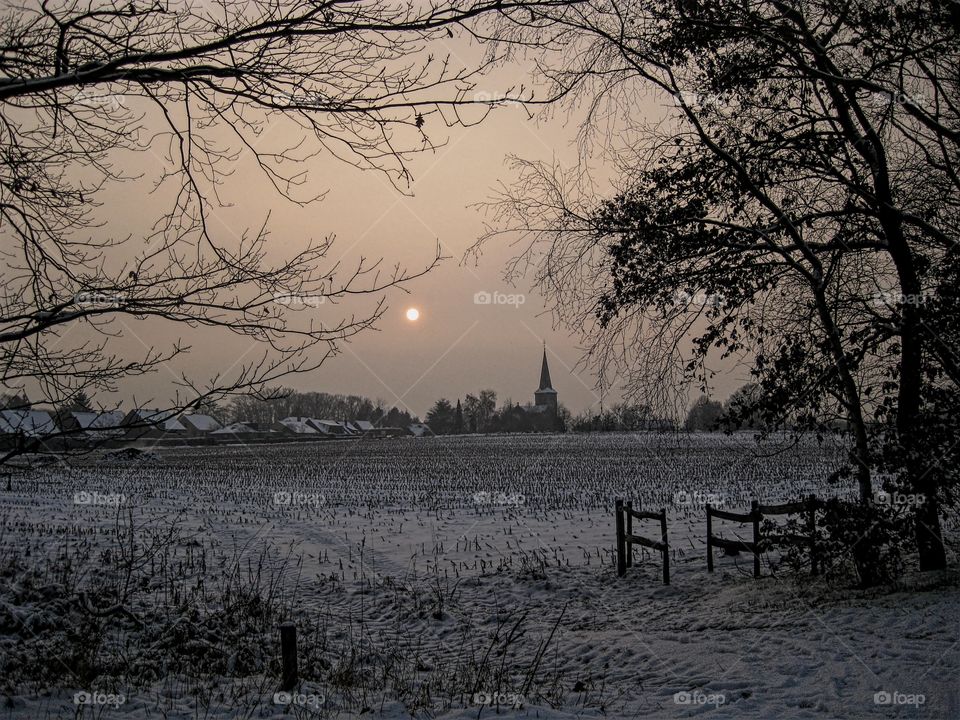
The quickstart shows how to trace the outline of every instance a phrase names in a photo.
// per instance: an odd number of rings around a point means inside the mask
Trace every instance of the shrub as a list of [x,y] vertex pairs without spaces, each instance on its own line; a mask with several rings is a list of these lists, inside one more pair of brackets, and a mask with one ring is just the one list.
[[852,566],[862,587],[869,587],[893,581],[902,571],[904,550],[910,539],[910,527],[905,513],[900,513],[888,506],[834,498],[824,502],[818,514],[818,527],[822,533],[819,548],[827,574],[836,574]]

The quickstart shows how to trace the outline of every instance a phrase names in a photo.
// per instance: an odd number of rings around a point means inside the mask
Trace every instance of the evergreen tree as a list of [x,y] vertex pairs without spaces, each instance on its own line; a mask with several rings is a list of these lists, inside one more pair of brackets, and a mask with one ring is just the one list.
[[85,412],[92,412],[94,411],[91,400],[83,390],[79,390],[66,405],[65,408],[70,411]]
[[449,434],[452,430],[454,425],[455,413],[453,407],[447,399],[441,397],[428,412],[426,417],[426,421],[435,434]]

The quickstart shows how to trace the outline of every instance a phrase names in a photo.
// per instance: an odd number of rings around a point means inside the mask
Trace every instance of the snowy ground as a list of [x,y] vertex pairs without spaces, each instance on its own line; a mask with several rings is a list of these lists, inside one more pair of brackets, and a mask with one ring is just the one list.
[[[156,461],[130,463],[89,458],[71,469],[58,465],[14,476],[11,491],[0,493],[0,547],[6,562],[0,599],[0,658],[5,701],[0,717],[440,717],[537,717],[960,718],[960,605],[956,577],[907,577],[904,588],[865,592],[822,579],[765,570],[762,580],[753,580],[749,557],[717,557],[716,573],[706,573],[702,501],[743,510],[754,496],[767,503],[846,492],[825,482],[839,457],[838,450],[805,444],[755,452],[749,438],[627,436],[462,438],[158,451]],[[640,554],[625,579],[614,575],[612,503],[619,496],[651,509],[668,508],[673,584],[662,586],[657,562]],[[300,695],[276,697],[276,624],[294,620],[300,635],[301,677]],[[117,576],[125,556],[134,556],[136,570]],[[731,535],[739,528],[726,523],[717,529]],[[498,695],[500,707],[482,705]]]

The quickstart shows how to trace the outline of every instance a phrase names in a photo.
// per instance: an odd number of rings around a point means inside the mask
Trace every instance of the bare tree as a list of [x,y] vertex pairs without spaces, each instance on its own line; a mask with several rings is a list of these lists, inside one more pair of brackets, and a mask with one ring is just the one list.
[[[140,357],[124,357],[112,349],[122,323],[151,321],[232,332],[259,344],[263,353],[223,378],[180,377],[177,408],[257,388],[290,374],[315,368],[353,336],[372,326],[385,310],[385,292],[430,270],[440,257],[413,271],[365,259],[350,268],[328,260],[333,238],[295,238],[293,253],[278,262],[268,241],[268,218],[236,240],[210,225],[211,212],[231,202],[221,192],[241,157],[253,160],[261,182],[285,201],[303,206],[323,197],[308,183],[307,162],[323,154],[387,176],[400,189],[408,184],[410,154],[436,145],[428,130],[459,122],[456,106],[476,103],[469,92],[485,64],[459,68],[443,44],[492,12],[503,18],[539,5],[534,2],[430,2],[274,0],[49,0],[39,4],[7,5],[0,16],[0,230],[3,240],[3,289],[0,293],[0,384],[15,391],[31,385],[34,401],[58,405],[81,392],[113,391],[126,378],[152,372],[190,349],[182,342],[147,349]],[[110,229],[117,208],[104,198],[121,187],[146,208],[160,208],[142,235],[126,236]],[[339,301],[365,295],[376,298],[361,314],[336,317]],[[159,159],[163,168],[152,186],[141,168]],[[264,140],[267,127],[282,129]]]
[[[946,396],[957,402],[956,306],[952,303],[960,202],[957,3],[920,2],[894,7],[869,0],[678,3],[616,0],[577,5],[531,22],[502,24],[498,36],[505,44],[561,46],[564,55],[540,60],[541,75],[587,114],[583,134],[588,140],[613,127],[621,156],[619,185],[612,198],[597,198],[577,177],[543,164],[519,162],[519,182],[493,207],[499,215],[492,232],[520,232],[529,242],[513,269],[536,268],[536,280],[557,302],[558,312],[595,339],[590,351],[602,362],[619,359],[633,387],[695,377],[706,383],[710,356],[741,357],[750,364],[769,415],[821,422],[825,416],[840,415],[852,430],[851,464],[864,503],[871,501],[873,469],[884,464],[925,500],[914,514],[922,569],[944,567],[937,503],[949,496],[950,464],[929,461],[955,452],[943,411]],[[677,111],[662,124],[641,124],[631,110],[653,91]]]

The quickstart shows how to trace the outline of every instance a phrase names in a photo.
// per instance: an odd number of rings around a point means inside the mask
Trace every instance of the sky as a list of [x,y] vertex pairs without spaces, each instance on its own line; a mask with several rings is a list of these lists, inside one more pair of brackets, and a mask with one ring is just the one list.
[[[305,192],[325,193],[323,200],[301,208],[280,198],[246,156],[241,156],[221,192],[228,206],[214,209],[209,222],[226,244],[270,218],[270,245],[277,254],[302,248],[308,240],[336,236],[328,261],[350,267],[362,258],[382,259],[385,269],[399,264],[413,271],[429,263],[438,244],[445,259],[429,274],[387,294],[388,309],[376,328],[341,346],[341,352],[315,371],[287,379],[284,384],[295,389],[363,395],[423,416],[438,397],[454,400],[490,387],[501,401],[531,402],[539,379],[541,355],[545,346],[558,399],[575,414],[598,409],[600,400],[591,371],[581,365],[581,339],[555,324],[543,299],[530,285],[530,277],[511,287],[502,278],[505,265],[516,252],[507,239],[489,242],[477,260],[464,255],[484,232],[484,213],[476,204],[491,198],[499,183],[509,184],[515,178],[507,160],[513,155],[570,166],[582,159],[575,143],[579,120],[558,111],[531,114],[517,105],[496,107],[481,124],[448,129],[431,117],[425,130],[439,147],[416,155],[407,163],[414,179],[406,193],[398,191],[381,173],[359,170],[323,153],[304,163],[310,180]],[[180,338],[192,346],[189,354],[146,377],[129,380],[117,395],[94,398],[102,404],[161,405],[172,398],[180,373],[201,379],[230,372],[256,356],[257,347],[243,338],[124,319],[116,348],[135,354]],[[145,155],[141,180],[114,187],[103,192],[101,214],[113,234],[141,233],[157,198],[146,195],[150,179],[163,167],[159,154]],[[363,300],[303,309],[321,321],[361,313],[370,306]],[[523,68],[511,68],[481,82],[476,91],[495,93],[525,78]],[[477,50],[455,39],[446,48],[466,65],[477,58]],[[663,100],[652,97],[635,111],[642,119],[663,114]],[[743,381],[732,376],[718,379],[715,395],[725,397]],[[286,127],[270,127],[258,143],[286,142]],[[618,389],[613,382],[604,399],[608,406],[618,400]],[[420,312],[416,322],[406,318],[410,307]]]
[[[506,240],[488,243],[479,259],[464,256],[484,231],[484,212],[473,205],[491,197],[498,182],[508,182],[512,176],[506,160],[513,153],[532,159],[575,161],[575,152],[568,147],[572,130],[561,122],[537,122],[516,106],[498,108],[482,124],[469,128],[439,129],[435,137],[446,137],[446,145],[418,156],[409,163],[414,179],[408,195],[398,191],[380,173],[358,170],[331,159],[315,159],[315,187],[327,193],[322,202],[300,209],[268,194],[258,182],[237,190],[235,207],[217,211],[216,224],[224,234],[239,233],[270,211],[271,245],[294,250],[308,238],[337,237],[329,259],[350,267],[362,257],[382,260],[387,269],[398,263],[412,271],[429,264],[438,245],[445,259],[427,275],[387,293],[388,309],[376,328],[342,345],[342,352],[311,373],[289,378],[285,384],[298,389],[364,395],[407,409],[421,417],[440,396],[453,400],[486,388],[495,389],[499,401],[531,402],[539,380],[541,357],[545,343],[553,381],[562,402],[576,414],[600,403],[590,371],[579,366],[579,339],[555,326],[542,297],[527,283],[511,287],[502,278],[504,267],[515,251]],[[184,337],[193,344],[186,366],[199,377],[217,371],[249,350],[248,360],[256,355],[256,346],[224,335],[214,343],[187,333]],[[127,384],[126,397],[166,399],[182,364],[173,364],[156,374]],[[169,335],[169,329],[157,328],[158,337],[130,322],[123,341],[135,351]],[[336,306],[305,307],[301,312],[337,318],[369,306],[364,303],[347,301]],[[419,310],[419,319],[412,323],[405,315],[410,307]]]

